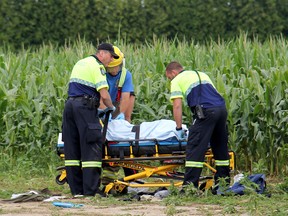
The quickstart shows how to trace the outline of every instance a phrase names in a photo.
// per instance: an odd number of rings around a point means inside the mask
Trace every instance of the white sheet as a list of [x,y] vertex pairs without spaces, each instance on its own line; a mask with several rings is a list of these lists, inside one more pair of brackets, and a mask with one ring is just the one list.
[[[149,139],[166,140],[168,139],[176,136],[176,122],[172,120],[168,120],[162,119],[163,120],[158,120],[150,122],[144,122],[140,124],[140,135],[139,139]],[[136,139],[135,136],[135,132],[131,132],[134,125],[124,120],[113,120],[108,123],[108,127],[107,131],[106,138],[108,141],[119,140]],[[183,124],[182,128],[187,130],[187,126]]]

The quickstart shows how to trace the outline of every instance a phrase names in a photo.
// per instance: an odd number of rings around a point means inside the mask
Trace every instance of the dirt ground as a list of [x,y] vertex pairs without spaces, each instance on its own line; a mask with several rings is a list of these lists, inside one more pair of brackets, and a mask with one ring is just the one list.
[[107,216],[111,215],[116,216],[132,216],[137,215],[146,216],[156,216],[177,215],[181,216],[206,215],[222,215],[219,206],[213,205],[201,205],[197,204],[188,206],[179,206],[173,207],[165,206],[160,199],[160,201],[143,202],[139,201],[133,202],[128,202],[122,205],[117,204],[117,205],[112,204],[106,205],[98,205],[97,207],[97,202],[92,202],[88,200],[82,199],[66,199],[60,201],[65,202],[72,202],[75,204],[85,204],[79,208],[68,208],[56,207],[50,202],[44,202],[40,201],[36,202],[9,203],[2,201],[0,203],[0,215],[11,215],[15,216],[19,215],[24,216],[31,216],[66,215],[88,215]]

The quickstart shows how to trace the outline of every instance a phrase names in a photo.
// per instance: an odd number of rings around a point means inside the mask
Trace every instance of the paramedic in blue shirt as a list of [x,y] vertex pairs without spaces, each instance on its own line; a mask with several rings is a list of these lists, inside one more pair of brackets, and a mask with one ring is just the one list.
[[134,106],[135,98],[134,89],[131,72],[125,68],[124,63],[124,55],[121,51],[117,46],[113,46],[115,53],[120,57],[117,59],[115,59],[111,62],[110,62],[106,68],[107,72],[108,72],[106,76],[109,87],[109,93],[111,97],[113,103],[117,110],[112,114],[112,119],[124,119],[131,123],[131,117]]
[[[193,184],[197,189],[199,184],[199,179],[204,163],[205,153],[208,147],[208,143],[210,143],[215,160],[216,172],[214,178],[216,186],[220,177],[225,179],[228,185],[230,182],[230,172],[228,146],[228,135],[226,126],[227,114],[225,102],[222,96],[218,92],[209,77],[204,72],[198,72],[200,80],[195,70],[184,70],[183,66],[179,63],[174,61],[167,65],[166,70],[166,77],[171,80],[171,94],[170,99],[173,104],[173,115],[176,122],[176,131],[181,139],[184,133],[181,128],[182,122],[182,101],[185,99],[193,114],[193,120],[192,124],[189,128],[189,134],[186,149],[185,173],[184,178],[183,185]],[[196,105],[200,105],[204,115],[197,115],[196,110]]]
[[[134,89],[131,72],[125,68],[124,63],[124,54],[117,46],[113,46],[115,52],[119,57],[118,59],[114,59],[110,62],[106,68],[107,72],[106,76],[109,87],[109,93],[111,97],[113,103],[117,110],[112,114],[112,120],[125,120],[131,123],[131,116],[134,106],[135,98]],[[104,165],[103,167],[102,184],[105,185],[109,183],[118,178],[117,174],[119,170],[119,167],[112,167]],[[128,168],[123,168],[126,177],[136,173],[136,171]],[[105,108],[101,103],[100,108]]]
[[114,59],[119,58],[111,44],[107,43],[103,43],[98,46],[96,54],[85,58],[77,62],[74,66],[70,77],[68,91],[68,98],[65,104],[63,115],[63,126],[62,131],[63,135],[65,159],[65,166],[67,174],[67,179],[72,195],[82,195],[93,196],[98,193],[102,194],[99,189],[102,163],[102,151],[103,139],[101,131],[102,127],[98,117],[98,110],[100,98],[105,105],[115,110],[108,91],[108,84],[106,80],[106,72],[105,67]]

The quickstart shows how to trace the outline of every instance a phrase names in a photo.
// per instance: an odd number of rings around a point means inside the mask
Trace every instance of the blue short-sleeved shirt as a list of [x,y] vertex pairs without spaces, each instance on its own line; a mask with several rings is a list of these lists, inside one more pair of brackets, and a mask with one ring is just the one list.
[[[116,100],[118,88],[118,83],[119,83],[122,72],[122,70],[115,76],[110,75],[112,74],[106,73],[106,76],[109,87],[109,93],[111,97],[112,102],[115,102]],[[126,75],[124,83],[122,87],[122,92],[134,92],[134,88],[132,79],[132,75],[130,71],[128,70],[126,70]]]

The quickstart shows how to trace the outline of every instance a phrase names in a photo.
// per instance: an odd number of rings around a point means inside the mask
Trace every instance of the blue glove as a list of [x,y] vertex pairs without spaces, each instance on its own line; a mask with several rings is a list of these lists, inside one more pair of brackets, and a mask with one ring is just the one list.
[[116,120],[125,120],[125,116],[124,113],[120,113],[115,119]]
[[186,139],[187,138],[186,131],[184,129],[180,128],[178,128],[180,129],[176,128],[176,135],[178,139],[178,140],[182,141]]

